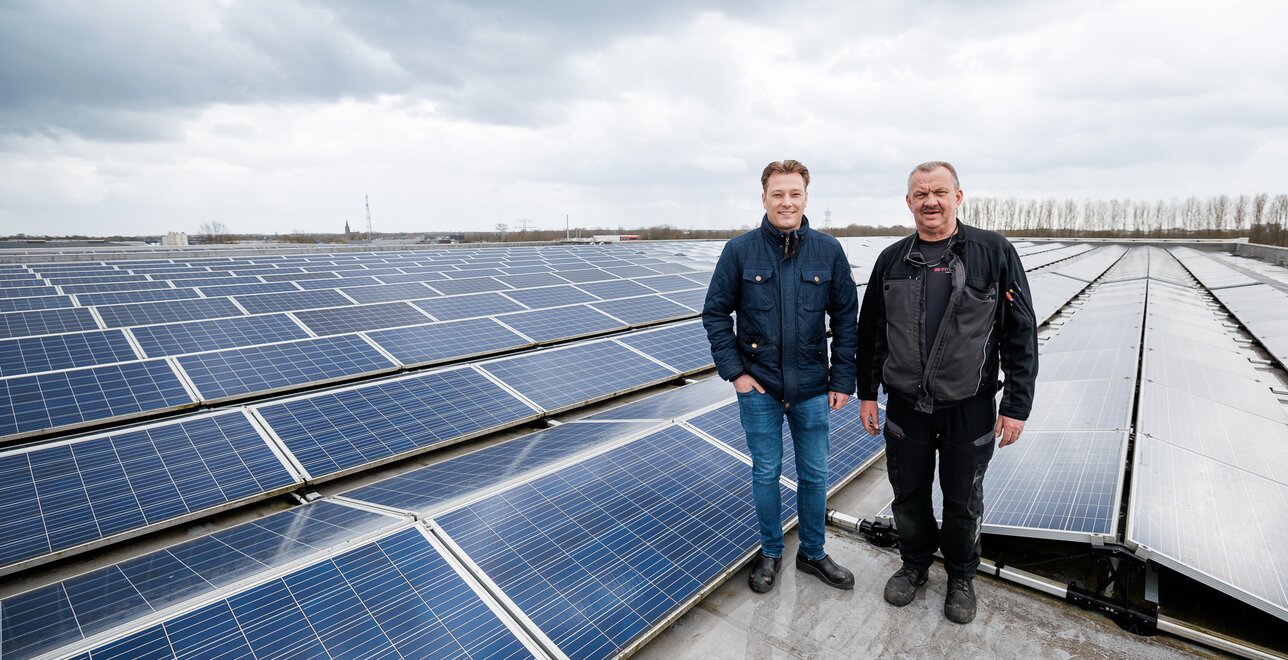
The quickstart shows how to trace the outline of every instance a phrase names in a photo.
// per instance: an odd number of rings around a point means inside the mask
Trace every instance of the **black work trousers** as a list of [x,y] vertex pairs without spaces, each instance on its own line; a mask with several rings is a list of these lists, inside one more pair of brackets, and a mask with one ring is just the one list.
[[[928,414],[918,412],[896,395],[888,397],[885,436],[888,474],[895,496],[892,506],[903,565],[925,571],[931,564],[936,550],[941,550],[949,578],[973,578],[979,565],[983,499],[982,481],[994,450],[995,404],[992,398],[973,400]],[[940,490],[943,495],[942,532],[936,521],[932,504],[932,485],[938,456]]]

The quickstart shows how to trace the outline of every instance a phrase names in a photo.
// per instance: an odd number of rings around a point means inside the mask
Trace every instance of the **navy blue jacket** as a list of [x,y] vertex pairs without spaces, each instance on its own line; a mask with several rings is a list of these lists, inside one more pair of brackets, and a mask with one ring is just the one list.
[[[730,381],[747,372],[770,394],[784,403],[796,403],[830,391],[851,394],[856,388],[857,291],[845,253],[836,238],[810,229],[806,218],[791,236],[776,229],[763,217],[759,228],[728,241],[712,275],[703,312],[703,320],[719,376]],[[829,323],[833,336],[829,369],[826,335]]]

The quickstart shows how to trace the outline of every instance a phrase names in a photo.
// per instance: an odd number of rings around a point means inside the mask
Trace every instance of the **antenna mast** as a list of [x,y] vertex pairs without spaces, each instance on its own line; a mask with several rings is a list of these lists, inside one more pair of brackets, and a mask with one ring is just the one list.
[[368,241],[372,243],[373,239],[372,223],[370,211],[368,196],[364,194],[364,206],[366,211],[366,215],[368,234]]

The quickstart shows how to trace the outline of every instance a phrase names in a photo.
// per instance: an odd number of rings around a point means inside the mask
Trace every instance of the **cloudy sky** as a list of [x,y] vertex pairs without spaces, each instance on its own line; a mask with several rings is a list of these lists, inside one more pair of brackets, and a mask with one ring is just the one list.
[[1158,198],[1288,190],[1288,2],[1162,2],[686,2],[502,1],[456,2],[0,0],[0,233],[138,234],[195,230],[202,221],[219,220],[235,232],[339,231],[346,218],[358,226],[367,194],[377,231],[487,230],[528,217],[536,227],[607,226],[738,227],[759,220],[759,170],[771,159],[800,158],[814,173],[808,213],[817,225],[830,208],[834,225],[907,223],[902,197],[905,174],[915,163],[938,158],[956,162],[968,195]]

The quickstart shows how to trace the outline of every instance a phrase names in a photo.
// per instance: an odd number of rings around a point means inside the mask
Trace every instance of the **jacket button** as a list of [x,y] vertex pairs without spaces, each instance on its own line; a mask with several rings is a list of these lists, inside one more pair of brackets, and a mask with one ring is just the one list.
[[753,342],[751,345],[751,348],[758,348],[758,344]]
[[762,280],[762,276],[758,275],[756,275],[754,279],[755,279],[756,282],[760,282]]
[[820,277],[817,275],[813,278],[816,283],[820,281]]

